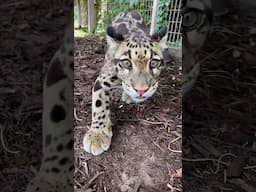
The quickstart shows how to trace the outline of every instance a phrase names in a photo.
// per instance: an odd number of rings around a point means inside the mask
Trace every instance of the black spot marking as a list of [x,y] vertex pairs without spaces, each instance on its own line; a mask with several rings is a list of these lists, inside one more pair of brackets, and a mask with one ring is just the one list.
[[72,71],[74,71],[74,62],[73,61],[69,63],[71,64],[69,66]]
[[59,158],[57,157],[59,156],[54,155],[51,157],[44,158],[46,159],[44,161],[46,162],[53,161]]
[[50,170],[55,173],[59,173],[60,171],[58,168],[54,167]]
[[150,59],[152,59],[154,55],[153,49],[152,51],[151,49],[150,55]]
[[111,82],[113,82],[117,80],[119,78],[116,76],[112,76],[111,78]]
[[54,59],[47,73],[46,84],[48,86],[50,86],[67,77],[62,68],[63,68],[63,67],[59,59],[57,58]]
[[50,114],[50,117],[52,121],[56,123],[61,121],[65,119],[66,115],[66,113],[63,107],[64,106],[58,105],[54,105],[54,106]]
[[119,23],[125,21],[121,18],[120,18],[114,22]]
[[72,165],[69,167],[69,171],[75,170],[74,169],[74,165]]
[[73,148],[73,142],[75,141],[71,140],[67,143],[66,147],[67,149],[72,150]]
[[96,107],[100,107],[102,104],[101,100],[96,100],[96,104],[95,102]]
[[100,122],[99,125],[103,125],[103,122]]
[[109,110],[109,106],[106,106],[106,110]]
[[58,152],[61,152],[63,149],[63,145],[61,144],[59,144],[56,149],[57,149]]
[[94,118],[96,116],[96,112],[94,112],[93,114]]
[[58,159],[58,156],[54,155],[55,156],[52,156],[50,160],[53,161]]
[[136,26],[147,34],[149,32],[147,28],[145,23],[144,22],[142,23],[136,23]]
[[144,54],[147,55],[147,50],[144,50]]
[[106,117],[105,114],[102,116],[102,120],[103,119]]
[[68,54],[70,55],[68,56],[74,56],[74,52],[73,49],[71,49]]
[[115,27],[110,26],[107,28],[107,32],[106,30],[107,35],[108,35],[114,39],[118,41],[124,41],[124,36],[123,38],[122,34],[116,32],[114,28]]
[[126,24],[122,23],[117,27],[116,31],[121,34],[124,35],[128,34],[129,30],[127,29]]
[[131,50],[126,51],[128,52],[128,55],[131,60]]
[[95,92],[101,89],[102,87],[99,81],[100,80],[96,80],[95,84],[94,85],[94,92]]
[[65,89],[62,89],[59,94],[60,98],[62,101],[66,101],[65,94]]
[[109,84],[111,83],[109,83],[105,81],[104,80],[103,84],[108,87],[112,86]]
[[65,158],[62,158],[59,162],[60,165],[65,165],[68,161],[70,159],[63,157]]
[[108,96],[111,94],[109,92],[105,92],[105,95]]
[[49,133],[47,136],[46,134],[45,141],[45,145],[46,147],[50,145],[52,138],[52,137]]
[[150,47],[148,45],[144,45],[144,47],[149,49]]
[[136,11],[132,11],[131,14],[132,17],[137,20],[141,20],[141,18],[140,14]]
[[38,187],[37,186],[36,191],[39,191],[40,188]]

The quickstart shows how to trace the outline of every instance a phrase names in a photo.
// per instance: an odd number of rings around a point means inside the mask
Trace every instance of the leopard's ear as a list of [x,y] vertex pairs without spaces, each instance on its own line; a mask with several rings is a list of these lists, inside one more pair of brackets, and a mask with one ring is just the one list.
[[124,38],[122,34],[117,33],[115,29],[113,28],[115,27],[109,26],[106,31],[107,41],[107,42],[110,47],[115,49],[120,43],[120,42],[124,41]]
[[159,43],[160,47],[162,47],[163,50],[167,48],[168,48],[166,41],[167,42],[168,35],[167,31],[167,27],[165,27],[167,26],[163,27],[160,31],[156,32],[151,35],[151,40],[152,40]]

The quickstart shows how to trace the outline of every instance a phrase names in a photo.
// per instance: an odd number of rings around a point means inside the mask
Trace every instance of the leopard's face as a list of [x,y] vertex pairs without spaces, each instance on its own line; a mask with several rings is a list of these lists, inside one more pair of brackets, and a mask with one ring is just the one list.
[[142,102],[146,100],[152,96],[156,91],[158,87],[158,82],[160,73],[164,66],[163,56],[163,52],[166,47],[164,36],[166,35],[166,31],[157,40],[153,38],[149,37],[141,36],[132,36],[120,42],[116,46],[113,52],[113,60],[117,74],[117,76],[121,79],[122,83],[122,87],[125,93],[130,96],[131,99],[136,102]]

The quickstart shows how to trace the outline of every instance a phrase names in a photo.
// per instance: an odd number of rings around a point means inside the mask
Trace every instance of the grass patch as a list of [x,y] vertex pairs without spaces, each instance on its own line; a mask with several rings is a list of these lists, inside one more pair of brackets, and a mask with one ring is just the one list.
[[74,36],[77,37],[84,37],[89,34],[88,29],[87,27],[82,27],[78,29],[77,26],[78,28],[78,22],[76,18],[74,21]]

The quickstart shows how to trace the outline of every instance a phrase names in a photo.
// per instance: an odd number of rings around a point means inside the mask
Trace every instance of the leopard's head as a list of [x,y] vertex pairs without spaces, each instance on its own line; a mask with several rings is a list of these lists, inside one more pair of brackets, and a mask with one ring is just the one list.
[[113,27],[108,27],[107,32],[107,40],[112,61],[115,65],[117,76],[121,79],[122,83],[122,87],[125,93],[130,96],[131,99],[136,102],[140,102],[144,101],[150,97],[154,94],[158,86],[159,76],[164,66],[164,52],[167,48],[166,42],[167,36],[167,28],[164,28],[158,32],[147,36],[144,34],[137,33],[125,39],[122,35],[117,33]]

